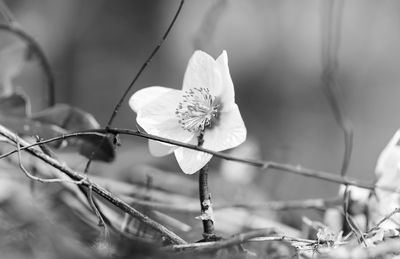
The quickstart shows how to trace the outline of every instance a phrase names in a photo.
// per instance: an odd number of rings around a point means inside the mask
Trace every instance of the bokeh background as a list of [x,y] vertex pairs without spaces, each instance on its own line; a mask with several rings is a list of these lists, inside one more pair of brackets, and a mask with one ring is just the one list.
[[[325,15],[322,11],[322,1],[314,0],[235,1],[231,0],[187,0],[174,28],[159,52],[138,81],[132,92],[147,86],[158,85],[180,88],[187,62],[195,49],[199,48],[217,57],[224,49],[228,51],[231,72],[236,91],[236,99],[248,129],[250,144],[237,154],[246,157],[289,163],[339,174],[344,150],[343,134],[335,119],[321,85],[321,45],[323,37]],[[9,0],[7,3],[24,29],[40,43],[48,57],[55,73],[57,88],[56,101],[71,104],[92,113],[104,126],[121,95],[161,37],[173,16],[180,1],[143,1]],[[338,77],[345,109],[354,127],[354,147],[348,174],[359,179],[373,180],[377,156],[400,125],[400,89],[398,85],[400,81],[400,2],[394,0],[378,1],[344,1],[339,24]],[[248,172],[270,199],[290,199],[312,197],[329,197],[337,193],[338,185],[273,170],[267,172],[247,168]],[[145,139],[124,138],[120,157],[113,164],[114,168],[140,164],[152,164],[171,170],[178,170],[173,156],[156,160],[147,152]],[[15,82],[31,94],[35,111],[43,108],[44,81],[36,62],[30,62]],[[135,115],[125,102],[113,126],[135,128]],[[219,167],[219,160],[215,159],[215,168]]]

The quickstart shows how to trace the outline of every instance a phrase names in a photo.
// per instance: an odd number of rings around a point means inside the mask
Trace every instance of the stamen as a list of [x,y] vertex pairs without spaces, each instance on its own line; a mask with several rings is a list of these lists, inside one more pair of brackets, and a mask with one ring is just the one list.
[[193,88],[188,90],[187,90],[183,96],[183,100],[179,103],[175,113],[179,119],[179,122],[182,128],[191,132],[198,132],[203,131],[207,127],[211,127],[213,123],[218,116],[219,110],[221,105],[217,103],[216,98],[212,95],[210,93],[208,88]]

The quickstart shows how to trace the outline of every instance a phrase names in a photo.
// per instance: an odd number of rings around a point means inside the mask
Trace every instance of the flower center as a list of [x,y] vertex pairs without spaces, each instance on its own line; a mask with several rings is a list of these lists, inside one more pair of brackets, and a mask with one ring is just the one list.
[[182,128],[191,132],[198,132],[202,131],[207,127],[211,127],[214,122],[218,116],[221,105],[217,101],[215,97],[209,93],[209,88],[193,88],[188,90],[187,90],[183,96],[183,101],[179,103],[175,113],[179,119],[179,122]]

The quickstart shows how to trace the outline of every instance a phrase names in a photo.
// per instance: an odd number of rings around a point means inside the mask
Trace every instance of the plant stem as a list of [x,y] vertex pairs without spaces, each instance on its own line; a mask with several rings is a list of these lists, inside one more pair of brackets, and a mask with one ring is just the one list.
[[[199,170],[199,195],[201,210],[201,217],[203,225],[203,233],[204,241],[208,241],[215,240],[214,228],[213,211],[211,200],[211,195],[208,189],[208,162],[204,167]],[[204,141],[203,137],[205,132],[201,132],[198,138],[198,146],[201,147]]]
[[[211,196],[208,189],[208,164],[203,167],[203,168],[199,170],[199,195],[200,199],[201,211],[202,215],[209,215],[210,211],[212,213],[212,209]],[[204,233],[202,234],[207,241],[210,237],[215,236],[214,231],[214,223],[213,219],[205,218],[207,217],[202,217],[203,229]]]

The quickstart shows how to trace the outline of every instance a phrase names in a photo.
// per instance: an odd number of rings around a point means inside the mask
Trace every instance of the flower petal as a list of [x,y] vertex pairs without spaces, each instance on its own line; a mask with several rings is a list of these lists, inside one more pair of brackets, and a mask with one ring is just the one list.
[[157,141],[149,140],[148,144],[150,153],[154,156],[159,157],[167,155],[173,152],[177,147],[172,145],[162,143],[162,142]]
[[147,87],[140,90],[134,93],[131,97],[129,101],[129,104],[133,111],[137,112],[143,107],[161,95],[166,93],[173,89],[159,86],[150,86],[152,87]]
[[226,51],[224,50],[221,55],[217,58],[217,66],[218,66],[222,81],[222,92],[215,94],[221,98],[221,102],[226,106],[231,104],[235,102],[235,96],[233,83],[230,74],[228,64],[228,59]]
[[246,138],[247,132],[242,118],[238,106],[234,103],[229,111],[222,112],[219,116],[219,120],[215,126],[210,129],[206,129],[204,136],[204,142],[203,147],[214,151],[220,151],[232,148],[237,146],[244,142]]
[[[212,157],[212,155],[206,153],[193,150],[181,147],[178,147],[174,152],[176,158],[180,167],[185,174],[192,174],[197,172],[198,171],[208,163]],[[188,143],[196,145],[197,143],[197,138],[193,137],[191,141]]]
[[183,91],[194,88],[199,88],[204,87],[209,89],[211,94],[215,96],[222,92],[222,82],[221,77],[217,63],[213,58],[206,53],[202,51],[195,51],[195,52],[190,59],[184,76],[183,85]]
[[163,94],[155,98],[149,103],[145,105],[138,111],[137,118],[137,122],[146,132],[154,135],[179,141],[186,142],[190,140],[194,135],[188,131],[184,130],[180,125],[177,117],[175,113],[176,108],[178,104],[182,97],[182,91],[178,90],[171,89]]

